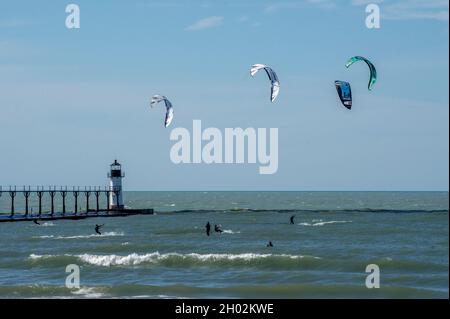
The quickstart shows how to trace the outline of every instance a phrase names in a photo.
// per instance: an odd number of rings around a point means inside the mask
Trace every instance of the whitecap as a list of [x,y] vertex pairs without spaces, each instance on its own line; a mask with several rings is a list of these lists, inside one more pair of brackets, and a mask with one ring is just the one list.
[[30,254],[29,258],[33,260],[44,259],[48,259],[53,257],[57,257],[57,255],[47,255],[49,254],[45,255],[31,254]]
[[230,234],[238,234],[241,232],[239,231],[234,231],[229,229],[225,229],[224,228],[223,233]]
[[122,232],[105,232],[100,235],[98,234],[83,235],[65,236],[58,236],[54,238],[56,239],[81,239],[92,238],[111,237],[124,236],[124,233]]
[[104,296],[104,294],[96,291],[95,288],[90,287],[82,287],[77,290],[71,291],[72,294],[77,295],[81,295],[82,297],[89,298],[100,298]]
[[40,225],[43,227],[50,227],[55,226],[55,224],[51,222],[44,222],[44,223]]
[[312,223],[305,222],[301,223],[298,223],[298,225],[305,226],[314,226],[312,227],[319,226],[323,226],[328,224],[345,223],[350,223],[353,221],[328,221],[314,222],[314,219]]
[[312,225],[315,226],[322,226],[328,224],[343,223],[350,223],[353,221],[329,221],[327,222],[319,222]]
[[[68,254],[62,255],[68,257],[75,257],[83,262],[91,265],[108,267],[115,266],[134,266],[144,264],[157,264],[169,259],[172,262],[177,260],[195,263],[211,263],[227,261],[256,262],[267,259],[276,259],[299,260],[306,257],[314,259],[321,259],[321,257],[284,254],[269,254],[249,253],[231,254],[221,253],[223,254],[216,253],[207,254],[191,253],[183,254],[174,252],[162,254],[158,252],[151,252],[153,253],[141,254],[134,253],[122,256],[113,254],[109,255],[102,255],[88,254],[72,255]],[[58,255],[38,255],[32,254],[28,257],[34,260],[41,259],[58,258]]]
[[[171,253],[161,254],[157,251],[152,253],[142,254],[133,253],[125,256],[115,255],[100,255],[86,254],[76,255],[80,260],[91,265],[102,266],[112,266],[121,265],[119,266],[139,265],[145,263],[154,264],[170,258],[179,258],[182,260],[191,260],[203,262],[228,261],[233,261],[237,260],[246,261],[250,261],[271,258],[284,258],[293,260],[307,257],[300,255],[278,254],[262,254],[252,253],[230,254],[209,254],[187,253],[189,254]],[[314,259],[320,259],[320,257],[309,256]]]

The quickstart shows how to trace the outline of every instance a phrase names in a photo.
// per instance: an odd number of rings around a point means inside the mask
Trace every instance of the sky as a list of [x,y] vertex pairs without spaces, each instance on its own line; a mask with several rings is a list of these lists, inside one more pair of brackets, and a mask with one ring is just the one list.
[[[116,157],[122,164],[125,173],[124,186],[126,190],[178,191],[185,190],[388,191],[392,190],[421,191],[448,190],[449,180],[449,4],[447,0],[303,0],[281,1],[250,0],[208,1],[203,0],[107,1],[25,1],[0,1],[0,185],[106,185],[109,165]],[[183,127],[192,131],[193,120],[201,120],[203,128],[278,128],[278,171],[271,175],[260,175],[257,164],[174,164],[168,155],[175,142],[168,139],[173,128]],[[252,78],[248,72],[254,63],[268,64],[277,72],[281,85],[279,97],[273,104],[269,99],[270,83],[263,73]],[[368,69],[363,63],[345,69],[347,58],[359,54],[370,59],[377,67],[378,81],[372,91],[367,91]],[[175,117],[170,127],[164,128],[164,106],[149,108],[150,97],[155,94],[167,95],[174,105]],[[334,86],[335,79],[352,83],[353,108],[350,112],[341,105]],[[365,24],[367,3],[377,3],[381,11],[381,29],[368,29]],[[66,29],[66,5],[76,3],[80,9],[80,29]]]

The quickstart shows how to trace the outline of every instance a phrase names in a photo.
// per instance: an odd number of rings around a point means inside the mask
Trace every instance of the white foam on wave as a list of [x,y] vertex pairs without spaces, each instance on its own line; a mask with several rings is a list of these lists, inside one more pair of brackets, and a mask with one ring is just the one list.
[[54,238],[56,239],[73,239],[92,238],[109,237],[124,236],[124,233],[122,232],[105,232],[100,235],[98,234],[83,235],[67,236],[60,236]]
[[[125,256],[115,255],[97,255],[89,254],[75,255],[84,262],[92,265],[101,266],[114,266],[119,265],[124,266],[135,265],[139,265],[143,263],[156,263],[171,258],[179,258],[183,260],[192,260],[202,262],[229,261],[237,260],[244,261],[251,261],[260,259],[275,258],[300,259],[306,257],[301,255],[277,254],[262,254],[252,253],[230,254],[205,254],[191,253],[187,254],[173,253],[160,254],[159,252],[152,252],[154,253],[141,254],[133,253]],[[311,258],[320,259],[320,257],[315,257],[311,256]]]
[[83,297],[88,298],[100,298],[104,296],[104,294],[100,292],[96,291],[96,289],[91,287],[82,287],[77,290],[71,291],[72,294]]
[[124,236],[124,232],[105,232],[100,235],[98,234],[81,235],[67,236],[62,236],[46,235],[32,237],[35,238],[46,239],[50,238],[57,239],[81,239],[92,238],[111,237]]
[[353,221],[330,221],[322,222],[324,221],[318,222],[314,222],[314,221],[311,223],[304,222],[302,223],[298,223],[298,225],[305,226],[323,226],[328,224],[345,223],[350,223]]
[[169,253],[161,254],[158,252],[152,252],[154,253],[140,254],[134,253],[123,256],[113,254],[109,255],[82,254],[78,255],[65,254],[63,255],[44,255],[30,254],[29,259],[34,260],[56,258],[64,256],[77,258],[83,262],[90,265],[107,267],[116,266],[135,266],[143,264],[155,264],[171,259],[201,263],[206,263],[226,261],[232,261],[251,262],[274,258],[283,258],[289,260],[299,260],[306,257],[314,259],[321,259],[321,257],[284,254],[264,254],[252,253],[230,254],[207,254],[189,253],[185,254],[177,253]]
[[58,257],[55,255],[44,255],[30,254],[29,258],[33,260],[42,259],[49,259],[47,258]]
[[39,226],[46,227],[50,227],[55,226],[55,224],[51,222],[45,222]]
[[234,231],[229,229],[225,229],[224,228],[223,233],[228,234],[238,234],[241,232],[239,231]]

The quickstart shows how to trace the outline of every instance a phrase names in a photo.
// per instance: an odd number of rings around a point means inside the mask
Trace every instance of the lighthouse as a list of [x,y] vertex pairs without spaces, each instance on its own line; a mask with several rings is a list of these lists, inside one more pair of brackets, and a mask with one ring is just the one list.
[[[121,165],[116,159],[110,166],[110,170],[107,175],[109,179],[109,186],[105,187],[96,186],[93,188],[84,186],[84,191],[80,190],[80,186],[74,186],[71,188],[64,186],[57,187],[53,186],[46,188],[39,186],[35,188],[30,186],[23,186],[23,191],[15,186],[9,186],[9,191],[0,185],[0,197],[5,194],[9,194],[10,200],[10,212],[6,213],[2,212],[2,205],[0,205],[0,222],[31,222],[57,220],[76,220],[93,217],[120,217],[136,215],[153,215],[155,211],[151,208],[125,208],[123,201],[123,197],[122,178],[125,176],[121,169]],[[17,212],[16,195],[21,193],[25,200],[23,215]],[[38,213],[29,210],[30,201],[33,197],[38,204]],[[96,201],[96,205],[95,209],[89,209],[89,197],[94,194]],[[51,208],[50,212],[44,212],[42,202],[47,197],[51,200],[47,205]],[[84,193],[86,208],[84,212],[79,210],[79,205]],[[59,198],[62,202],[62,211],[55,211],[55,202]],[[68,203],[68,197],[73,197],[74,210],[71,212]],[[100,204],[100,197],[107,199],[107,205],[103,208]],[[47,193],[49,196],[42,196]]]
[[117,210],[124,209],[122,191],[122,178],[126,175],[122,174],[121,165],[116,159],[110,166],[110,171],[108,174],[110,181],[109,208],[113,210]]

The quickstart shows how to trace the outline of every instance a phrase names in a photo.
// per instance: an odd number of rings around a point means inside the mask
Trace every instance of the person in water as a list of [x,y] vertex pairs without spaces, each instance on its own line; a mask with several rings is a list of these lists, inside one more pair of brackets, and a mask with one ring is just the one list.
[[294,221],[295,215],[292,215],[290,218],[290,224],[294,224]]
[[222,233],[223,231],[220,227],[220,225],[215,225],[214,228],[215,232],[217,232]]
[[273,244],[270,240],[269,243],[268,242],[267,247],[273,247]]
[[38,225],[40,225],[40,224],[37,219],[34,219],[33,222]]
[[101,235],[100,228],[104,226],[104,224],[100,225],[96,224],[95,227],[95,232],[99,235]]
[[207,236],[210,236],[211,225],[210,225],[209,221],[208,221],[205,227],[206,228],[206,232]]

